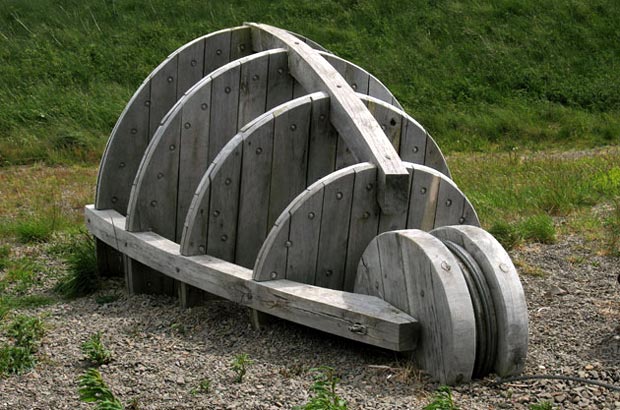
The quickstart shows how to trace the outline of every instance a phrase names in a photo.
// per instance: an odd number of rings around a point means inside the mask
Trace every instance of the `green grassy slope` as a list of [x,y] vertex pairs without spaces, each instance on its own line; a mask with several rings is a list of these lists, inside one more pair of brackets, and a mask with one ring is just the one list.
[[0,0],[0,164],[22,163],[43,160],[47,162],[98,161],[108,135],[125,104],[146,75],[174,49],[196,37],[215,30],[251,21],[269,23],[304,34],[341,56],[365,67],[388,85],[409,112],[433,134],[444,151],[510,150],[514,147],[589,147],[620,142],[620,8],[616,0],[568,1],[503,0],[493,1],[361,1],[295,0],[276,1],[67,0]]

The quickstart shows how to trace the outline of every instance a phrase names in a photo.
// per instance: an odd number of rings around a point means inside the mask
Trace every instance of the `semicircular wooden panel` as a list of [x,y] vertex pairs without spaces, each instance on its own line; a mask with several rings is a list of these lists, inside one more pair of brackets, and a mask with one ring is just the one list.
[[406,167],[412,175],[409,191],[408,208],[400,213],[385,215],[377,206],[377,171],[375,166],[364,163],[351,166],[328,175],[315,183],[293,200],[279,217],[259,252],[254,269],[254,280],[291,279],[300,282],[339,290],[352,291],[359,260],[364,249],[373,238],[383,232],[404,229],[421,229],[427,231],[439,226],[464,224],[479,225],[479,221],[471,204],[453,181],[441,173],[426,166],[406,163]]

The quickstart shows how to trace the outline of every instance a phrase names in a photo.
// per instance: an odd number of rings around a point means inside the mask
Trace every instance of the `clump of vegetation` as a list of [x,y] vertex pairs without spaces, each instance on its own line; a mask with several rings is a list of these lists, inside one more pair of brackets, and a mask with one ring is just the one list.
[[457,410],[458,408],[454,402],[450,388],[447,386],[440,386],[436,391],[431,401],[428,405],[424,407],[424,410]]
[[314,395],[311,398],[309,402],[302,407],[294,407],[298,410],[347,410],[347,402],[338,396],[336,392],[336,387],[340,380],[335,374],[335,372],[333,368],[326,366],[318,367],[310,370],[315,373],[313,377],[314,382],[310,389]]
[[56,285],[55,290],[67,298],[74,298],[86,296],[95,292],[100,288],[100,280],[97,269],[97,263],[95,251],[95,241],[89,234],[82,232],[74,238],[74,245],[66,257],[69,273]]
[[612,207],[610,214],[604,218],[603,225],[605,227],[608,238],[608,249],[609,253],[616,256],[620,256],[620,167],[615,166],[607,172],[600,175],[595,179],[594,184],[595,189],[605,198],[611,199]]
[[190,392],[192,395],[203,394],[208,394],[210,390],[211,384],[211,382],[209,378],[203,378],[199,383],[197,387],[193,388]]
[[36,317],[22,316],[17,316],[6,328],[6,335],[13,342],[0,347],[0,375],[20,374],[32,368],[36,363],[35,354],[38,348],[39,341],[43,336],[45,331],[42,320]]
[[542,402],[531,404],[530,403],[529,410],[552,410],[553,408],[552,404],[550,402],[546,401],[542,401]]
[[515,225],[503,221],[499,221],[491,226],[488,232],[492,234],[500,243],[506,250],[511,250],[523,240]]
[[232,361],[231,368],[236,375],[235,380],[237,383],[241,383],[247,371],[247,367],[252,364],[253,364],[253,360],[250,359],[248,354],[244,353],[236,355]]
[[1,246],[0,247],[0,271],[4,270],[7,266],[9,262],[10,254],[10,246],[8,245],[3,245]]
[[525,240],[547,244],[555,243],[556,239],[556,233],[553,221],[553,219],[547,215],[536,215],[525,219],[519,225],[519,231]]
[[114,396],[113,392],[109,389],[98,370],[94,368],[89,368],[79,379],[79,396],[81,401],[88,403],[96,403],[96,410],[124,410],[124,407],[120,401]]
[[112,355],[110,351],[105,347],[101,339],[103,333],[97,332],[92,334],[88,340],[81,345],[82,352],[88,361],[97,366],[108,363],[112,360]]
[[41,217],[36,218],[31,218],[20,221],[14,225],[13,229],[19,242],[26,244],[32,243],[47,242],[56,228],[54,222],[55,218],[49,219]]

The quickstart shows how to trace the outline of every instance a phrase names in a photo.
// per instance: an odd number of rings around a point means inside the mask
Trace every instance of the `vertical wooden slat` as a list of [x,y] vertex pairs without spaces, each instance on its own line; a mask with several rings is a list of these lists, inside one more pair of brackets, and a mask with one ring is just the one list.
[[238,59],[251,54],[252,52],[251,30],[239,28],[231,30],[230,51],[230,61]]
[[[345,278],[345,267],[349,234],[349,226],[355,176],[355,172],[351,172],[330,183],[329,177],[323,180],[324,189],[323,212],[321,223],[321,235],[319,243],[319,253],[316,271],[315,285],[326,288],[342,290]],[[358,238],[351,238],[352,242]]]
[[[379,217],[379,225],[378,234],[389,231],[397,230],[401,229],[405,229],[407,222],[408,214],[410,206],[416,206],[416,204],[412,203],[410,198],[407,205],[390,214],[381,213]],[[406,167],[410,174],[414,171],[410,164]],[[411,190],[407,193],[408,197],[411,195]]]
[[401,144],[399,153],[402,159],[406,161],[418,164],[425,164],[426,145],[427,137],[426,131],[416,123],[409,121],[404,121],[401,137]]
[[293,92],[293,86],[294,80],[290,75],[288,69],[288,57],[286,53],[279,53],[277,54],[271,54],[269,61],[269,68],[267,90],[267,104],[266,109],[268,110],[292,99]]
[[333,171],[335,164],[336,146],[338,135],[329,120],[329,98],[325,95],[317,99],[313,97],[312,104],[312,116],[310,128],[308,171],[307,184],[308,186]]
[[336,160],[336,169],[341,169],[360,162],[353,153],[346,143],[342,136],[339,135],[337,139]]
[[[206,254],[206,241],[208,230],[210,195],[210,191],[211,187],[209,177],[209,168],[206,172],[198,186],[190,204],[190,208],[184,224],[183,233],[181,240],[180,253],[187,256],[200,255]],[[211,167],[216,166],[213,163]]]
[[239,108],[238,121],[237,125],[239,129],[265,112],[267,91],[268,69],[269,61],[267,56],[266,58],[254,59],[248,61],[243,64],[241,68],[241,73],[239,93]]
[[210,122],[208,162],[211,162],[228,141],[235,135],[237,130],[238,115],[240,68],[238,63],[232,67],[230,67],[225,71],[219,72],[212,78],[211,105],[211,117]]
[[289,237],[290,219],[286,215],[282,215],[275,223],[259,252],[254,270],[253,279],[259,281],[280,279],[284,279],[286,275],[287,254],[288,248],[286,245]]
[[411,192],[409,200],[411,204],[415,204],[415,206],[410,206],[407,224],[407,228],[412,229],[418,229],[426,231],[430,231],[435,225],[435,217],[437,206],[437,196],[439,188],[440,177],[431,173],[425,172],[419,172],[415,170],[413,171]]
[[398,309],[409,312],[409,299],[407,285],[405,278],[400,236],[393,234],[378,236],[377,241],[378,250],[380,255],[381,271],[383,276],[384,294],[385,300]]
[[152,77],[150,83],[151,92],[150,105],[149,134],[149,141],[157,129],[165,115],[175,103],[177,100],[177,73],[178,55],[172,55],[169,59]]
[[204,65],[203,76],[206,76],[215,70],[231,61],[230,58],[231,30],[225,30],[209,38],[205,48]]
[[369,78],[368,95],[372,96],[388,103],[391,104],[393,103],[393,96],[385,86],[377,79],[371,75]]
[[178,58],[178,67],[177,69],[178,77],[176,94],[179,99],[183,94],[203,77],[203,73],[205,46],[205,41],[201,39],[185,46],[179,53]]
[[452,182],[446,179],[442,179],[439,185],[436,214],[434,227],[437,227],[451,225],[457,225],[462,215],[464,202],[464,197]]
[[380,125],[382,129],[397,152],[399,152],[400,148],[402,127],[402,116],[393,110],[389,105],[377,104],[373,101],[368,101],[368,109]]

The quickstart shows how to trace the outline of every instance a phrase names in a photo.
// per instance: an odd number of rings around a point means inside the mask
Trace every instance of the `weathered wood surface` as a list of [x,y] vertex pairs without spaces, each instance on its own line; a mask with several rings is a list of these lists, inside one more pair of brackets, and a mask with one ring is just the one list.
[[331,99],[331,118],[334,125],[358,159],[376,164],[379,170],[379,202],[385,213],[391,213],[405,206],[407,195],[405,191],[409,185],[409,176],[398,154],[390,144],[386,144],[386,137],[378,123],[372,116],[343,77],[316,51],[283,30],[270,26],[251,23],[253,47],[257,51],[278,47],[282,47],[288,49],[288,65],[292,76],[308,91],[323,91],[328,93]]
[[421,327],[420,337],[414,355],[419,366],[443,384],[452,384],[469,380],[473,371],[475,355],[475,322],[474,313],[467,286],[457,260],[441,241],[429,234],[418,230],[405,230],[382,234],[374,239],[368,246],[361,259],[354,292],[378,297],[417,318]]
[[[279,223],[271,230],[260,251],[254,269],[254,279],[261,281],[274,279],[271,264],[264,261],[275,259],[271,254],[278,255],[277,259],[286,258],[286,263],[279,263],[276,277],[290,279],[289,274],[293,275],[295,281],[341,290],[351,290],[361,253],[375,236],[383,232],[401,229],[419,229],[423,226],[427,230],[446,225],[470,224],[480,225],[471,204],[464,195],[448,177],[433,169],[417,164],[405,163],[407,171],[413,174],[412,183],[419,182],[415,187],[419,192],[424,191],[424,195],[412,194],[402,212],[395,214],[386,214],[377,208],[377,168],[370,163],[362,163],[336,171],[319,180],[297,196],[281,214],[278,219]],[[437,203],[440,197],[444,203],[450,201],[456,205],[447,207],[448,211],[427,205]],[[415,209],[424,209],[424,218],[409,218]],[[438,187],[441,183],[450,188],[432,189],[426,182],[435,180]],[[311,209],[313,213],[312,229],[306,220]],[[323,208],[317,207],[317,195],[323,196]],[[319,248],[318,263],[311,257]],[[316,230],[317,222],[321,226],[316,235]],[[287,271],[282,272],[283,265]]]
[[325,289],[286,280],[258,282],[252,280],[252,270],[206,255],[187,257],[179,254],[179,245],[152,232],[134,233],[125,230],[125,217],[113,210],[95,210],[93,205],[85,207],[85,215],[87,226],[91,233],[109,245],[135,260],[163,273],[169,277],[245,306],[288,320],[343,337],[396,351],[409,351],[415,348],[417,336],[417,320],[375,297]]
[[524,292],[516,270],[508,254],[492,235],[482,229],[472,226],[448,226],[435,229],[429,233],[441,240],[448,240],[461,246],[472,255],[482,270],[491,291],[498,326],[497,333],[497,353],[494,371],[501,377],[518,374],[522,371],[527,354],[528,336],[528,318],[526,302]]

